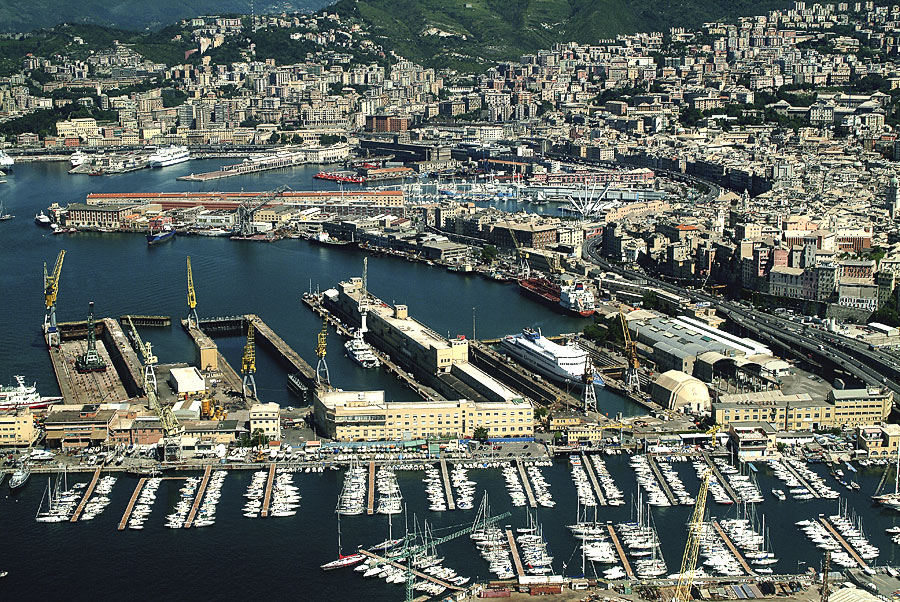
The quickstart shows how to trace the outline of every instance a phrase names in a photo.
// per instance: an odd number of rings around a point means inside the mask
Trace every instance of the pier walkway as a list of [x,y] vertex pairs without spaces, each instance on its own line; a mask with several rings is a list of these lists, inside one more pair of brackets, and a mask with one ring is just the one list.
[[269,472],[260,516],[264,518],[268,517],[272,491],[276,472],[276,463],[271,463],[269,467]]
[[98,467],[95,471],[93,477],[85,491],[84,495],[77,507],[70,520],[70,522],[77,522],[94,490],[99,479],[101,471],[101,467]]
[[593,466],[588,455],[582,452],[582,465],[589,478],[592,485],[599,504],[604,506],[608,504],[602,489],[596,477]]
[[513,562],[517,575],[520,579],[525,576],[524,568],[519,553],[512,529],[507,527],[506,533]]
[[719,470],[715,463],[707,452],[703,452],[703,457],[706,462],[713,472],[713,474],[719,483],[724,489],[731,500],[735,503],[739,503],[742,501],[732,487],[730,483]]
[[205,469],[201,482],[198,488],[191,508],[183,527],[186,529],[191,527],[193,523],[200,506],[211,475],[212,467],[208,465]]
[[121,531],[125,530],[128,521],[138,498],[148,478],[143,476],[139,481],[128,504],[121,520],[118,525],[117,529]]
[[537,508],[537,503],[534,497],[531,484],[524,466],[520,458],[516,458],[515,462],[518,468],[519,474],[523,484],[528,503],[531,508]]
[[782,461],[782,465],[803,485],[814,498],[821,498],[821,494],[787,461]]
[[750,576],[755,576],[755,572],[750,567],[741,553],[734,544],[728,535],[723,530],[718,521],[713,520],[711,524],[734,556],[744,571]]
[[819,519],[822,524],[861,568],[867,570],[870,568],[866,562],[861,558],[857,552],[843,537],[834,527],[828,519],[820,515]]
[[[361,549],[357,552],[375,560],[382,565],[390,565],[396,568],[402,569],[405,573],[407,569],[406,565],[397,562],[378,555],[368,550]],[[437,584],[449,589],[457,591],[461,591],[466,588],[453,585],[440,579],[417,570],[412,570],[413,575],[420,578]]]
[[607,526],[611,539],[628,578],[630,579],[634,579],[634,573],[626,554],[623,549],[614,528],[612,524],[608,524]]
[[275,351],[283,361],[287,363],[296,372],[300,372],[309,382],[315,382],[315,370],[289,345],[279,336],[258,316],[254,314],[247,314],[245,317],[246,320],[253,323],[257,335]]
[[456,508],[453,495],[453,491],[451,485],[446,460],[442,458],[440,461],[441,471],[442,473],[448,510],[455,510]]
[[649,455],[647,457],[650,468],[661,487],[670,504],[674,506],[678,505],[678,501],[671,489],[668,483],[663,476],[655,459],[653,456]]
[[369,462],[368,491],[367,515],[374,515],[375,493],[375,475],[376,473],[374,460]]

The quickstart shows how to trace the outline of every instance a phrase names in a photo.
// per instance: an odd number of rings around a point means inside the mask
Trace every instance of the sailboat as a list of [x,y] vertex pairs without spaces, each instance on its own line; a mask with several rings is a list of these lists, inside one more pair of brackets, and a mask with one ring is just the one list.
[[5,221],[13,219],[15,216],[5,212],[5,208],[4,204],[0,201],[0,221]]
[[[871,497],[873,501],[887,508],[894,510],[900,510],[900,489],[898,489],[898,485],[900,485],[900,454],[898,454],[898,459],[895,474],[894,493],[878,494],[884,482],[884,477],[876,492],[876,494]],[[885,472],[885,478],[887,475],[887,469]]]
[[351,554],[346,556],[342,554],[341,541],[340,518],[340,513],[337,513],[338,521],[338,558],[335,560],[324,564],[319,567],[325,570],[331,570],[351,566],[360,563],[367,557],[360,553]]

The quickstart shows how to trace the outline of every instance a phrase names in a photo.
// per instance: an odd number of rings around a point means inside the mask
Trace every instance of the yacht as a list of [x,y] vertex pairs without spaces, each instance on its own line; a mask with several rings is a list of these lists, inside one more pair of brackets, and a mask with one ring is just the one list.
[[23,487],[27,482],[31,476],[31,472],[29,468],[24,466],[14,471],[10,478],[9,483],[10,491],[15,491]]
[[70,163],[73,168],[83,165],[88,159],[86,154],[79,149],[72,154],[70,158]]
[[543,375],[558,381],[578,381],[582,379],[587,361],[587,353],[575,344],[560,345],[544,337],[539,330],[527,328],[520,334],[505,336],[500,342],[502,350],[527,367],[534,370]]
[[360,366],[367,369],[373,369],[381,366],[381,362],[375,354],[371,346],[364,341],[362,329],[356,331],[353,337],[345,343],[345,350],[348,356]]
[[46,215],[42,210],[37,215],[36,213],[34,220],[37,225],[44,227],[48,227],[51,225],[52,221],[50,217]]

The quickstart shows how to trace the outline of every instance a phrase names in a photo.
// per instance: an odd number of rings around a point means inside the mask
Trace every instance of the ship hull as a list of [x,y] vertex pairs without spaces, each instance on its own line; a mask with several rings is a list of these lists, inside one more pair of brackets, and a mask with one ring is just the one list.
[[146,238],[147,238],[147,245],[154,245],[174,238],[175,234],[175,230],[170,230],[172,231],[163,232],[156,234],[148,234]]
[[158,168],[165,167],[182,163],[189,161],[191,157],[187,156],[185,157],[150,161],[149,165],[153,168]]

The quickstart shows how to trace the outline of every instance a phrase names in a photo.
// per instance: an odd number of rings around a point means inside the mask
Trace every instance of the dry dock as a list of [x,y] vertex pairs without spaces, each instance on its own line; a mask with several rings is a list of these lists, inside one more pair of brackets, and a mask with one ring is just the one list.
[[86,489],[83,497],[77,507],[70,520],[73,523],[78,521],[89,499],[92,495],[100,476],[101,471],[101,467],[98,467],[95,471],[91,481]]
[[212,467],[208,465],[205,470],[186,521],[185,520],[184,527],[186,529],[191,527],[201,504],[210,478]]
[[528,503],[531,508],[536,508],[537,504],[533,493],[531,484],[524,466],[522,463],[520,458],[516,458],[516,463],[521,480],[522,480]]
[[367,515],[374,515],[375,491],[375,461],[370,461],[369,467],[368,490]]
[[594,490],[596,496],[600,505],[607,505],[607,501],[600,485],[596,477],[593,466],[589,458],[586,454],[582,453],[582,465],[589,478]]
[[255,328],[258,343],[262,342],[266,344],[275,351],[282,361],[288,364],[295,372],[300,372],[310,383],[315,382],[315,370],[289,345],[268,326],[259,316],[252,314],[246,314],[245,320],[252,322]]
[[721,527],[718,521],[712,521],[712,525],[720,537],[735,557],[742,568],[749,576],[755,576],[755,572],[750,567],[741,553],[734,544],[730,538]]
[[448,510],[454,510],[456,509],[453,497],[453,492],[450,481],[446,460],[442,458],[440,462],[444,485],[447,502],[447,506]]
[[268,517],[272,491],[276,472],[276,464],[271,462],[269,470],[263,503],[260,515],[263,518]]
[[124,513],[122,518],[117,527],[119,531],[125,530],[129,518],[133,510],[140,493],[148,479],[146,477],[142,477],[137,484]]
[[623,565],[623,567],[629,579],[634,579],[634,572],[623,549],[612,524],[608,524],[607,526],[612,542]]

